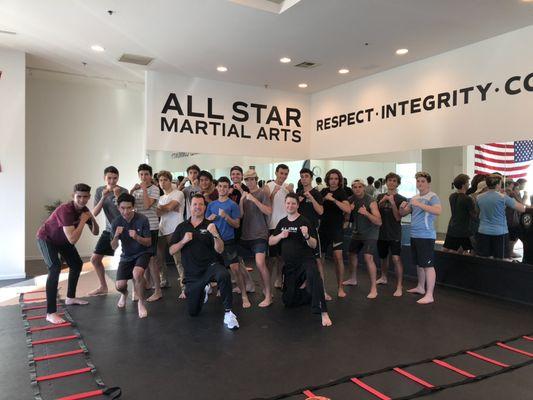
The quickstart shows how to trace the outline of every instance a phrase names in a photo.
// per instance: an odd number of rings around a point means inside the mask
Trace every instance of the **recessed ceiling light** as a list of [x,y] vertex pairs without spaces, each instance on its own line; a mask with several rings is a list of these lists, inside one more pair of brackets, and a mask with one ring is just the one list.
[[307,88],[308,86],[308,84],[306,83],[301,83],[297,86],[300,88]]
[[225,72],[229,69],[227,67],[223,66],[218,66],[217,69],[217,71],[221,72]]
[[283,63],[290,63],[291,61],[291,59],[287,57],[284,57],[280,59],[280,62]]
[[96,52],[104,52],[105,50],[102,46],[98,45],[97,46],[96,44],[91,46],[91,49]]
[[399,55],[403,55],[407,54],[409,50],[405,48],[400,49],[396,50],[396,54]]
[[341,69],[339,69],[338,73],[341,74],[346,74],[350,72],[349,69],[343,68]]

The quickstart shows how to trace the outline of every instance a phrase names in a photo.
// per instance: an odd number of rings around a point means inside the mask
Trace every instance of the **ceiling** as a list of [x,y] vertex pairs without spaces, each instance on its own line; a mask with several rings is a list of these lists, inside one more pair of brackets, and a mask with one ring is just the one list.
[[[0,33],[0,46],[27,52],[28,67],[121,80],[143,82],[145,68],[204,78],[306,93],[316,92],[339,84],[425,58],[533,24],[533,3],[520,0],[302,0],[281,14],[264,11],[226,0],[0,0],[0,30],[15,31],[15,35]],[[147,68],[116,62],[124,52],[156,58]],[[293,67],[304,60],[319,63],[317,67],[307,70]],[[97,53],[89,49],[94,43],[105,47],[105,52]],[[404,47],[410,49],[406,56],[397,56],[394,50]],[[284,56],[292,58],[291,64],[280,64],[279,59]],[[216,72],[217,65],[226,65],[229,70],[224,73]],[[336,72],[343,67],[351,69],[349,74],[341,75]],[[308,83],[308,89],[299,89],[297,85],[302,82]]]

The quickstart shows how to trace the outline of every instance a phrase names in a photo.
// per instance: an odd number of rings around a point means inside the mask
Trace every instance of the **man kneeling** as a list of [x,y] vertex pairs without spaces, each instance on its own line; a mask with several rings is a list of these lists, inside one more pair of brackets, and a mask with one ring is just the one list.
[[184,270],[186,288],[185,292],[187,300],[189,315],[194,316],[199,314],[203,305],[208,300],[208,291],[211,281],[216,280],[225,309],[224,324],[230,329],[238,329],[239,325],[235,314],[231,311],[232,305],[232,286],[230,272],[219,262],[219,255],[224,251],[224,243],[219,234],[215,225],[205,218],[206,204],[205,198],[200,194],[195,194],[192,198],[190,203],[191,217],[187,220],[178,225],[171,239],[169,251],[172,255],[181,250],[182,263]]
[[288,193],[285,199],[285,205],[287,216],[279,221],[273,233],[269,238],[269,245],[273,246],[281,242],[281,255],[284,262],[283,271],[283,292],[282,299],[286,307],[292,307],[304,304],[311,304],[312,312],[321,314],[323,326],[331,326],[332,322],[327,312],[327,308],[322,280],[315,261],[313,249],[317,247],[316,231],[309,221],[298,213],[299,200],[297,195],[293,193]]
[[122,294],[117,305],[120,308],[124,308],[126,303],[127,295],[127,281],[132,278],[134,282],[134,289],[138,302],[138,310],[139,318],[143,318],[147,317],[147,311],[144,296],[144,290],[145,284],[144,273],[149,264],[152,253],[152,241],[149,222],[147,217],[134,211],[134,206],[135,200],[134,196],[127,193],[123,193],[118,197],[117,202],[120,215],[112,223],[112,232],[114,232],[114,236],[111,242],[112,249],[115,250],[118,246],[118,241],[121,240],[122,252],[116,278],[116,289]]

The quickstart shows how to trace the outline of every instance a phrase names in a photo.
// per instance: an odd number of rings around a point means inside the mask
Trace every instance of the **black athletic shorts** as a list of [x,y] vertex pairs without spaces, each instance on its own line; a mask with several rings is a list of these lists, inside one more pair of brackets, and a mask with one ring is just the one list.
[[365,240],[357,239],[351,239],[349,246],[349,252],[359,254],[362,250],[363,254],[369,254],[374,255],[376,251],[377,247],[377,239],[363,239]]
[[150,251],[152,256],[155,256],[157,253],[157,246],[159,235],[159,231],[157,230],[152,230],[150,231],[151,235],[151,242]]
[[472,249],[473,247],[471,241],[469,237],[454,237],[447,235],[446,236],[445,241],[443,245],[443,247],[451,250],[457,251],[460,247],[461,248],[466,251]]
[[489,235],[478,233],[476,239],[476,249],[477,255],[484,257],[504,258],[505,256],[508,245],[508,234],[500,235]]
[[239,243],[238,250],[239,255],[243,258],[253,258],[256,254],[261,253],[266,253],[268,248],[268,243],[266,239],[243,240],[241,239]]
[[412,263],[418,267],[425,268],[434,267],[434,251],[435,241],[434,239],[420,238],[411,238],[411,253]]
[[115,252],[112,248],[111,243],[112,237],[110,232],[104,230],[100,236],[98,240],[95,248],[93,252],[95,254],[96,254],[104,256],[113,256]]
[[151,253],[143,253],[133,260],[129,261],[120,261],[118,266],[116,278],[117,281],[122,280],[126,280],[133,279],[133,270],[135,266],[140,267],[144,269],[148,268],[151,256]]
[[[281,256],[281,245],[279,242],[278,244],[271,246],[269,244],[268,251],[268,256],[271,257],[276,257]],[[275,231],[275,229],[271,229],[270,231],[269,229],[269,236],[274,235]]]
[[321,249],[323,253],[326,253],[330,245],[333,250],[342,250],[343,246],[344,236],[342,226],[337,230],[325,230],[321,229],[319,230],[321,245]]
[[381,259],[385,259],[390,254],[394,256],[400,256],[401,252],[401,240],[378,240],[377,245],[378,254]]
[[230,240],[224,241],[224,250],[222,254],[223,262],[224,260],[224,265],[227,269],[232,264],[237,264],[239,263],[238,254],[238,249],[236,244],[234,240],[232,239]]

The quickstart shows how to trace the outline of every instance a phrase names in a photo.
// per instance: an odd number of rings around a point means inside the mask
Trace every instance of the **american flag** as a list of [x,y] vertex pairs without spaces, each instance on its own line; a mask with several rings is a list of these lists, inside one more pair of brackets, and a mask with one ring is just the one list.
[[487,174],[495,172],[499,172],[507,178],[514,179],[526,177],[529,166],[533,157],[533,140],[520,140],[522,141],[492,143],[475,146],[475,174]]

